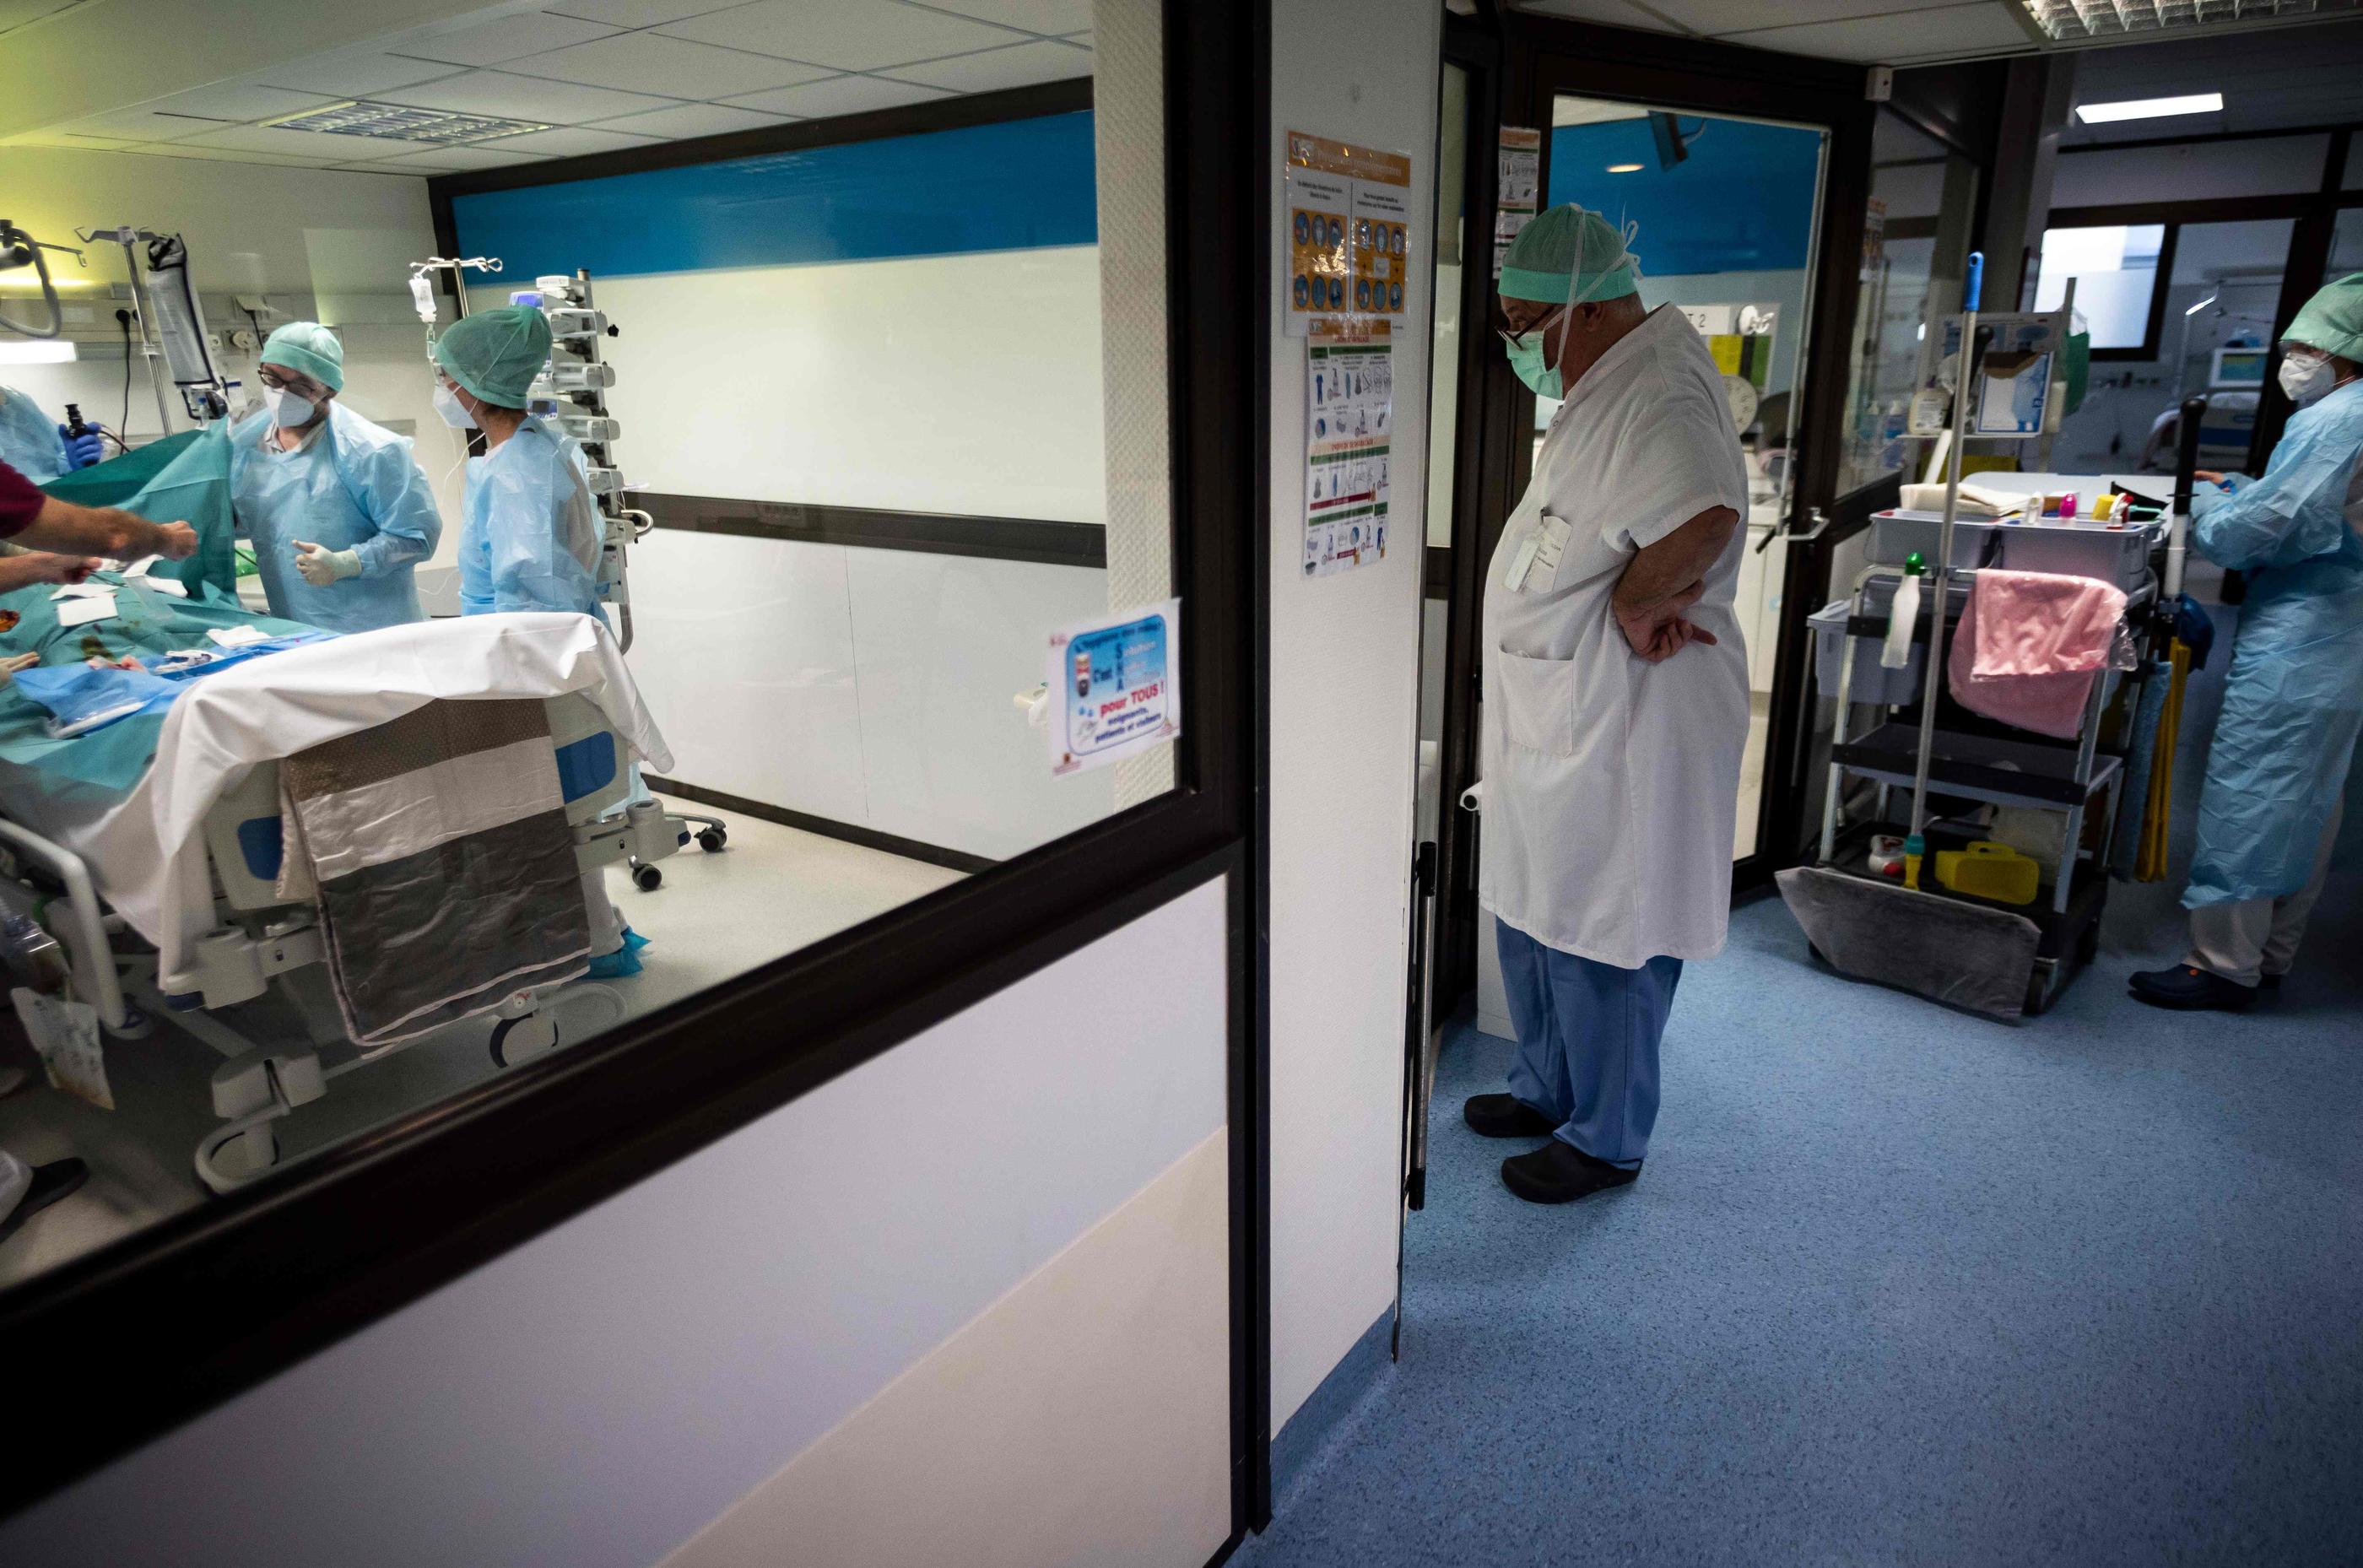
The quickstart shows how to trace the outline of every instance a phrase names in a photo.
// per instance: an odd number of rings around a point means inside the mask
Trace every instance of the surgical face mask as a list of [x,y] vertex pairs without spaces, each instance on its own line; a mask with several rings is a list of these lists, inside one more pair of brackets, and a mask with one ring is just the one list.
[[2332,390],[2335,383],[2335,371],[2328,356],[2318,352],[2292,350],[2285,355],[2278,372],[2279,382],[2283,391],[2294,403],[2306,404]]
[[1558,400],[1563,395],[1561,374],[1556,366],[1545,367],[1543,339],[1545,328],[1538,328],[1517,337],[1503,334],[1508,361],[1521,381],[1540,398]]
[[287,389],[272,389],[269,393],[269,402],[274,422],[282,428],[296,428],[307,424],[317,414],[318,405]]
[[432,398],[435,408],[447,425],[456,428],[465,429],[476,428],[477,420],[460,402],[450,386],[438,383],[434,389]]

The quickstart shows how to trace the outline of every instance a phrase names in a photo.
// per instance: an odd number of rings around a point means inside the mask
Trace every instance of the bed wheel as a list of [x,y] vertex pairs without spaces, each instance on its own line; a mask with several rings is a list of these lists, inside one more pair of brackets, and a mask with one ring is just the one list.
[[643,863],[634,866],[631,873],[635,885],[642,891],[654,891],[662,884],[662,871],[655,864]]
[[541,1015],[532,1015],[519,1018],[504,1019],[496,1025],[490,1040],[490,1056],[497,1066],[506,1068],[515,1062],[541,1055],[556,1049],[560,1040],[556,1018]]
[[707,852],[718,852],[724,849],[727,843],[727,831],[719,826],[701,829],[696,835],[697,841],[702,850]]

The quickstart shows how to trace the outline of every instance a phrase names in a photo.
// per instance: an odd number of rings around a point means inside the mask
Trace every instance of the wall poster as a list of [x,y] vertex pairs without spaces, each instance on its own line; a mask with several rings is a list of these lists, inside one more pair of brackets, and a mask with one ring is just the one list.
[[1305,502],[1303,572],[1306,577],[1331,575],[1381,560],[1388,543],[1392,382],[1391,325],[1381,321],[1334,320],[1314,324],[1307,338]]
[[1411,159],[1291,129],[1283,169],[1287,233],[1288,276],[1282,282],[1285,334],[1304,337],[1316,320],[1340,316],[1402,319],[1405,312],[1413,219],[1410,200]]

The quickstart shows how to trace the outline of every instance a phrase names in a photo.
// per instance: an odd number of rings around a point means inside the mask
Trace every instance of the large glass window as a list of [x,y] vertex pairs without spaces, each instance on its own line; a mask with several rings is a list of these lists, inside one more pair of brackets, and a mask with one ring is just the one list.
[[[0,562],[0,655],[34,663],[0,693],[0,934],[36,1044],[0,1056],[0,1151],[35,1171],[44,1207],[0,1242],[0,1290],[308,1160],[915,901],[1173,788],[1179,659],[1172,567],[1160,7],[1136,2],[1034,7],[1003,26],[880,0],[877,28],[803,40],[777,6],[674,23],[716,62],[713,80],[576,84],[574,57],[493,80],[449,25],[414,74],[402,34],[375,41],[402,80],[310,127],[282,125],[291,98],[351,99],[347,54],[273,67],[182,115],[172,102],[61,128],[108,146],[10,150],[8,218],[56,244],[63,333],[0,370],[10,459],[72,500],[194,525],[196,554],[151,567],[144,541],[69,598],[52,597],[61,570]],[[773,144],[720,160],[667,159],[669,143],[726,131],[772,132]],[[801,62],[800,40],[860,61],[840,70]],[[94,218],[128,225],[124,244],[73,237]],[[100,426],[88,454],[46,431]],[[35,312],[10,272],[6,317]]]
[[1866,219],[1839,492],[1841,495],[1916,464],[1924,445],[1906,435],[1907,415],[1928,322],[1958,309],[1977,187],[1975,164],[1887,109],[1874,122],[1871,197]]
[[2044,235],[2035,306],[2036,311],[2056,311],[2068,297],[2068,282],[2075,281],[2074,307],[2090,326],[2092,350],[2145,353],[2155,349],[2160,305],[2158,291],[2168,228],[2163,223],[2050,228]]

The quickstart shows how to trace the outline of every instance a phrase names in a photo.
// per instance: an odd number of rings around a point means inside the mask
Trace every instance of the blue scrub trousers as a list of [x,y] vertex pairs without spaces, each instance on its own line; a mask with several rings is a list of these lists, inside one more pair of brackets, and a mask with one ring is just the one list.
[[1681,959],[1655,956],[1639,969],[1622,969],[1549,948],[1497,919],[1498,951],[1518,1048],[1507,1082],[1513,1097],[1559,1123],[1553,1135],[1591,1157],[1629,1170],[1641,1166],[1659,1108],[1659,1048],[1682,969]]

